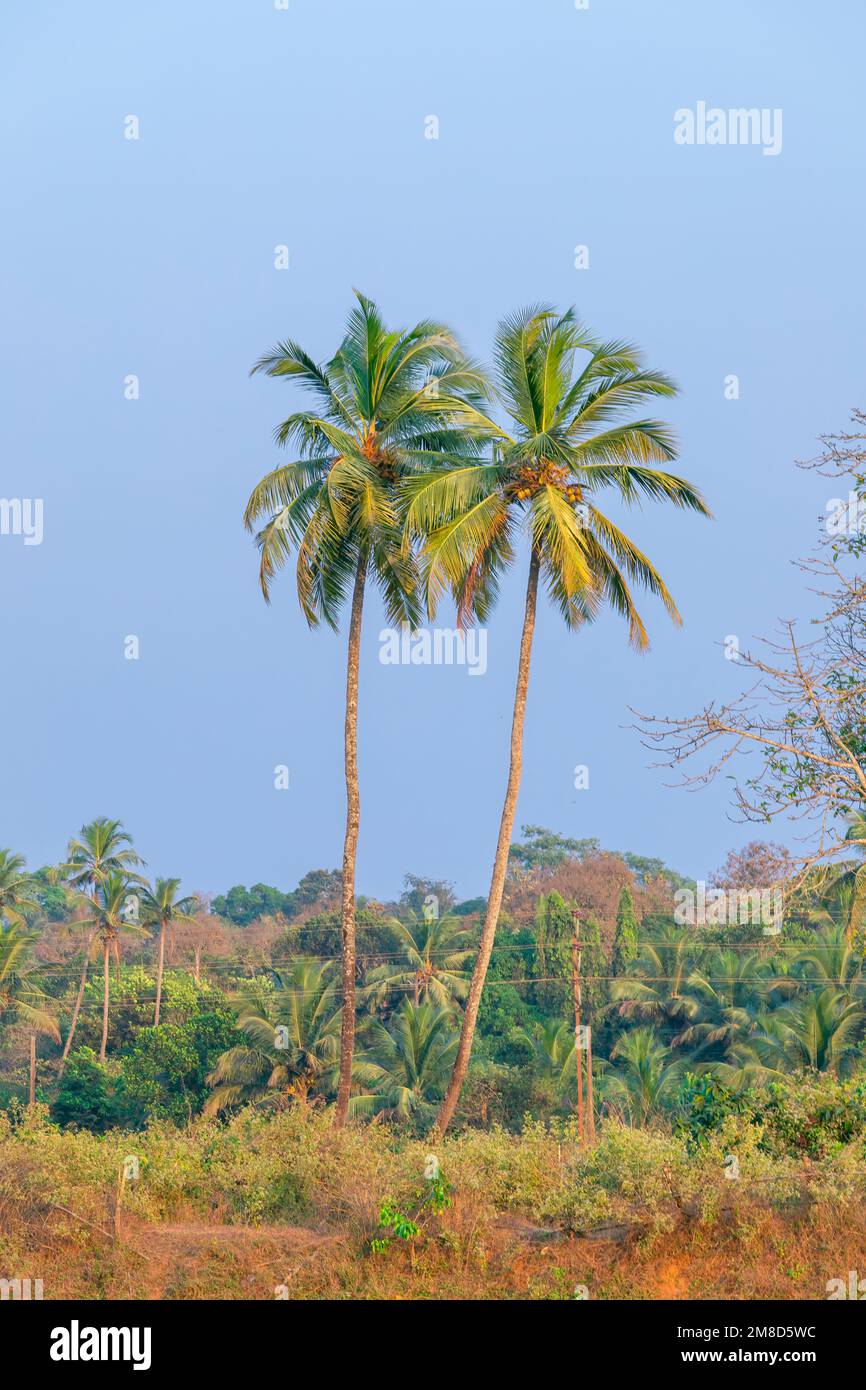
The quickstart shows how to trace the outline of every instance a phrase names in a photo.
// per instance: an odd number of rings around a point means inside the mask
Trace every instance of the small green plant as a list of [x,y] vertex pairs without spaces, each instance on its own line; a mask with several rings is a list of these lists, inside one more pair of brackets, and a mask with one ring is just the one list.
[[736,1095],[710,1074],[696,1075],[692,1073],[686,1073],[680,1094],[681,1112],[677,1119],[675,1128],[677,1135],[685,1141],[688,1151],[693,1154],[706,1144],[710,1134],[719,1129],[729,1115],[752,1115],[754,1110],[754,1097],[749,1091]]
[[[451,1206],[450,1184],[439,1169],[437,1163],[427,1179],[426,1191],[419,1194],[420,1204],[413,1220],[398,1208],[388,1197],[383,1200],[380,1207],[378,1221],[379,1227],[392,1233],[394,1237],[409,1242],[421,1233],[421,1227],[417,1222],[424,1210],[439,1214]],[[390,1236],[371,1239],[371,1253],[382,1254],[390,1247],[391,1240]]]
[[430,1180],[428,1195],[424,1205],[428,1207],[434,1212],[439,1214],[451,1206],[452,1202],[450,1195],[450,1183],[440,1172]]

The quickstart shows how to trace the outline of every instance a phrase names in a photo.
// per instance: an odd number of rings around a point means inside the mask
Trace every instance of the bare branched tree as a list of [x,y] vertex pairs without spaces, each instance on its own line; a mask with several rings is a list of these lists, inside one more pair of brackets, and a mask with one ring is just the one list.
[[811,588],[821,601],[822,612],[808,640],[801,639],[794,621],[785,620],[776,639],[761,639],[756,650],[739,652],[736,663],[742,670],[744,690],[728,704],[711,703],[699,712],[683,717],[638,714],[644,744],[662,754],[657,764],[681,771],[679,785],[694,789],[724,775],[732,777],[736,819],[765,825],[782,818],[806,823],[795,862],[797,883],[812,882],[841,856],[866,851],[866,577],[859,570],[866,547],[866,412],[853,412],[853,431],[821,437],[821,453],[798,465],[846,483],[848,497],[831,499],[817,552],[796,564],[815,581]]

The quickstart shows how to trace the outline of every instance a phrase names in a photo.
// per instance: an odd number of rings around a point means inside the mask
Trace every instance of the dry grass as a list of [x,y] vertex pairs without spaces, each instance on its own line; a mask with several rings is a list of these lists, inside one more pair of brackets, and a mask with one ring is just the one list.
[[[428,1145],[377,1126],[334,1132],[326,1118],[294,1111],[270,1118],[244,1114],[226,1126],[198,1121],[184,1131],[156,1128],[142,1135],[62,1133],[38,1116],[13,1129],[0,1118],[0,1275],[43,1279],[46,1298],[237,1299],[311,1298],[563,1299],[584,1285],[591,1299],[825,1299],[827,1280],[866,1270],[866,1190],[861,1153],[853,1145],[819,1164],[771,1158],[759,1150],[754,1132],[731,1128],[696,1159],[671,1135],[607,1124],[594,1151],[580,1154],[569,1135],[530,1125],[522,1137],[475,1131],[445,1139],[436,1152],[450,1187],[451,1205],[437,1214],[422,1205],[429,1190],[422,1176]],[[419,1234],[376,1252],[371,1241],[385,1237],[377,1218],[384,1198],[418,1222]],[[118,1213],[118,1174],[129,1153],[139,1158],[142,1177],[126,1186]],[[725,1180],[724,1153],[734,1145],[740,1158],[741,1180]]]

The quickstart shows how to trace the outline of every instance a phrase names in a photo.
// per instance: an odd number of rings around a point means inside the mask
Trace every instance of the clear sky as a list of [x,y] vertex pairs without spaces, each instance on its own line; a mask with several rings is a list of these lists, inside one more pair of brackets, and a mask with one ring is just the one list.
[[[2,497],[44,500],[43,543],[0,534],[3,747],[0,843],[25,852],[31,866],[56,860],[83,821],[101,813],[123,818],[152,869],[202,891],[262,880],[291,888],[306,869],[339,865],[344,813],[341,743],[345,636],[306,630],[287,571],[268,609],[257,592],[255,547],[240,523],[249,487],[278,460],[270,432],[300,396],[247,370],[272,342],[291,335],[323,358],[336,348],[354,285],[375,298],[395,325],[431,315],[452,322],[474,354],[487,354],[498,317],[528,302],[574,303],[599,334],[632,338],[683,387],[667,414],[682,438],[679,470],[706,490],[716,522],[650,509],[630,517],[631,532],[662,568],[685,616],[681,631],[647,602],[652,652],[636,657],[613,616],[575,637],[545,605],[536,641],[519,819],[650,855],[702,877],[755,831],[730,823],[726,786],[695,794],[668,789],[629,725],[628,707],[682,713],[738,688],[720,643],[772,631],[777,618],[808,612],[802,578],[789,561],[811,547],[832,485],[793,468],[864,396],[864,8],[847,0],[594,0],[582,11],[570,0],[290,0],[285,11],[269,0],[5,0],[2,21]],[[525,569],[523,558],[488,630],[488,672],[379,664],[380,609],[370,602],[363,645],[359,892],[390,897],[406,871],[452,878],[466,897],[486,890],[501,801]],[[782,109],[782,148],[676,144],[674,112],[706,106]],[[574,765],[590,767],[590,790],[573,789]],[[289,791],[274,789],[275,765],[289,766]],[[275,269],[275,246],[289,246],[289,270]],[[589,269],[575,269],[575,246],[589,247]],[[139,377],[139,400],[125,400],[124,380]],[[728,375],[739,376],[739,400],[724,398]],[[127,636],[139,638],[139,660],[124,657]],[[139,118],[139,139],[124,138],[129,115]]]

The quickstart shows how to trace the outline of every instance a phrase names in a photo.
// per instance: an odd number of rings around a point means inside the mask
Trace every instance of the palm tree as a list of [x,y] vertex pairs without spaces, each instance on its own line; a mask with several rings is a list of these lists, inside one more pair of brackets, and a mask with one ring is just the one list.
[[601,1085],[603,1097],[608,1104],[620,1108],[631,1124],[642,1126],[679,1092],[686,1065],[684,1061],[673,1061],[670,1050],[660,1041],[652,1028],[640,1027],[620,1036],[611,1053],[611,1060],[616,1065],[603,1073]]
[[369,1028],[370,1044],[358,1061],[355,1075],[369,1089],[351,1101],[354,1114],[369,1112],[402,1119],[416,1118],[423,1121],[434,1118],[436,1105],[442,1097],[458,1044],[452,1009],[429,1002],[415,1004],[407,999],[386,1029],[379,1021],[373,1021]]
[[805,1068],[825,1072],[846,1073],[859,1058],[857,1044],[866,1030],[866,1009],[846,991],[831,984],[820,990],[815,990],[803,999],[782,1007],[763,1017],[763,1032],[754,1040],[754,1052],[766,1066],[789,1071]]
[[342,1125],[348,1114],[355,1026],[355,874],[360,815],[357,756],[358,670],[364,596],[368,576],[378,584],[391,623],[417,620],[412,559],[402,547],[396,493],[398,483],[421,465],[451,463],[470,454],[469,430],[453,423],[453,405],[481,384],[480,374],[466,361],[451,331],[427,320],[407,330],[388,331],[374,303],[356,291],[357,304],[349,316],[345,337],[333,359],[318,365],[296,342],[284,342],[260,359],[252,371],[299,382],[314,394],[317,408],[291,413],[275,432],[278,444],[293,447],[296,459],[269,472],[254,489],[246,506],[245,523],[251,531],[267,518],[258,535],[261,589],[269,602],[271,580],[297,548],[296,590],[304,616],[312,628],[323,620],[335,629],[341,610],[349,604],[344,750],[347,811],[342,870],[342,1020],[340,1077],[334,1123]]
[[30,960],[31,949],[37,938],[36,933],[28,932],[16,922],[6,926],[0,925],[0,1022],[20,1021],[34,1031],[48,1034],[59,1043],[60,1037],[56,1021],[43,1006],[46,997],[39,985]]
[[[133,870],[143,862],[132,848],[132,839],[119,820],[99,817],[81,827],[80,836],[69,841],[65,869],[67,880],[72,888],[89,897],[92,903],[96,902],[98,888],[110,874],[124,874],[129,882],[143,882]],[[74,1037],[85,991],[91,948],[96,932],[95,922],[90,918],[82,924],[89,930],[85,940],[84,954],[78,992],[68,1033],[63,1050],[59,1072],[62,1076]]]
[[[841,917],[849,939],[853,942],[856,933],[863,928],[866,905],[866,862],[851,865],[830,884],[824,896],[824,905],[832,913]],[[845,839],[856,845],[861,856],[866,852],[866,816],[861,812],[854,812],[849,817]]]
[[517,1039],[522,1039],[532,1047],[535,1069],[540,1076],[552,1082],[558,1096],[573,1091],[576,1084],[576,1056],[574,1023],[557,1018],[545,1018],[539,1034],[532,1033],[524,1029],[515,1029],[513,1036]]
[[815,933],[813,941],[802,950],[797,952],[794,963],[796,969],[809,981],[817,981],[822,984],[833,985],[842,990],[852,990],[862,981],[863,969],[863,954],[855,948],[852,937],[847,925],[831,923]]
[[729,1059],[738,1044],[748,1039],[756,1027],[768,989],[774,982],[768,978],[770,966],[757,952],[744,953],[734,949],[711,952],[705,965],[688,976],[687,989],[696,1004],[696,1011],[671,1041],[671,1048],[687,1047],[691,1050],[693,1060],[707,1050],[717,1050],[723,1059]]
[[238,1105],[277,1098],[284,1092],[305,1104],[311,1090],[330,1095],[336,1082],[339,1051],[340,1011],[335,999],[336,985],[331,964],[300,958],[293,962],[288,977],[272,972],[273,978],[253,980],[239,996],[237,1026],[249,1040],[222,1054],[207,1081],[215,1088],[204,1109],[210,1115]]
[[22,927],[26,926],[26,913],[39,907],[33,895],[36,886],[33,878],[24,871],[25,857],[8,849],[0,849],[0,925],[4,920],[10,924]]
[[688,989],[688,982],[702,953],[694,938],[694,934],[677,927],[665,926],[656,939],[642,942],[639,955],[629,964],[628,973],[612,982],[612,1009],[623,1019],[650,1023],[669,1037],[697,1015],[699,1005]]
[[128,917],[129,901],[133,884],[122,872],[106,872],[97,885],[93,902],[94,916],[87,925],[92,924],[102,946],[103,962],[103,1022],[99,1061],[104,1064],[106,1057],[109,1015],[109,991],[110,959],[113,954],[119,965],[121,933],[125,930],[144,934],[144,929]]
[[153,887],[146,886],[141,895],[142,924],[159,928],[159,941],[154,1026],[159,1025],[166,938],[177,923],[194,923],[193,913],[197,905],[197,899],[193,896],[179,898],[180,878],[165,879],[157,878]]
[[367,973],[363,994],[370,1004],[382,1004],[394,990],[411,990],[414,1004],[431,1000],[440,1005],[446,1005],[455,999],[465,999],[469,980],[468,971],[464,968],[474,951],[468,943],[470,932],[465,923],[458,918],[449,916],[427,920],[413,915],[405,923],[394,918],[388,924],[403,951],[404,960],[388,961]]
[[472,404],[454,405],[469,426],[484,433],[492,442],[493,459],[447,466],[406,482],[406,535],[422,538],[421,572],[428,609],[432,613],[446,588],[455,597],[460,623],[486,616],[496,596],[500,575],[512,560],[518,523],[526,523],[530,556],[511,733],[509,772],[482,936],[469,993],[455,1068],[438,1121],[443,1132],[453,1115],[468,1066],[477,1015],[500,912],[521,776],[523,729],[540,578],[570,629],[582,625],[607,603],[627,619],[632,645],[643,651],[649,641],[629,586],[633,581],[660,598],[673,620],[679,621],[678,611],[659,573],[631,539],[594,504],[601,488],[614,487],[627,505],[646,497],[709,514],[700,494],[689,483],[652,465],[669,461],[677,454],[671,432],[655,419],[628,419],[631,410],[649,397],[673,397],[676,388],[666,375],[643,368],[637,349],[623,343],[595,341],[571,310],[560,316],[546,308],[521,311],[500,325],[496,342],[497,396],[513,422],[510,431]]

